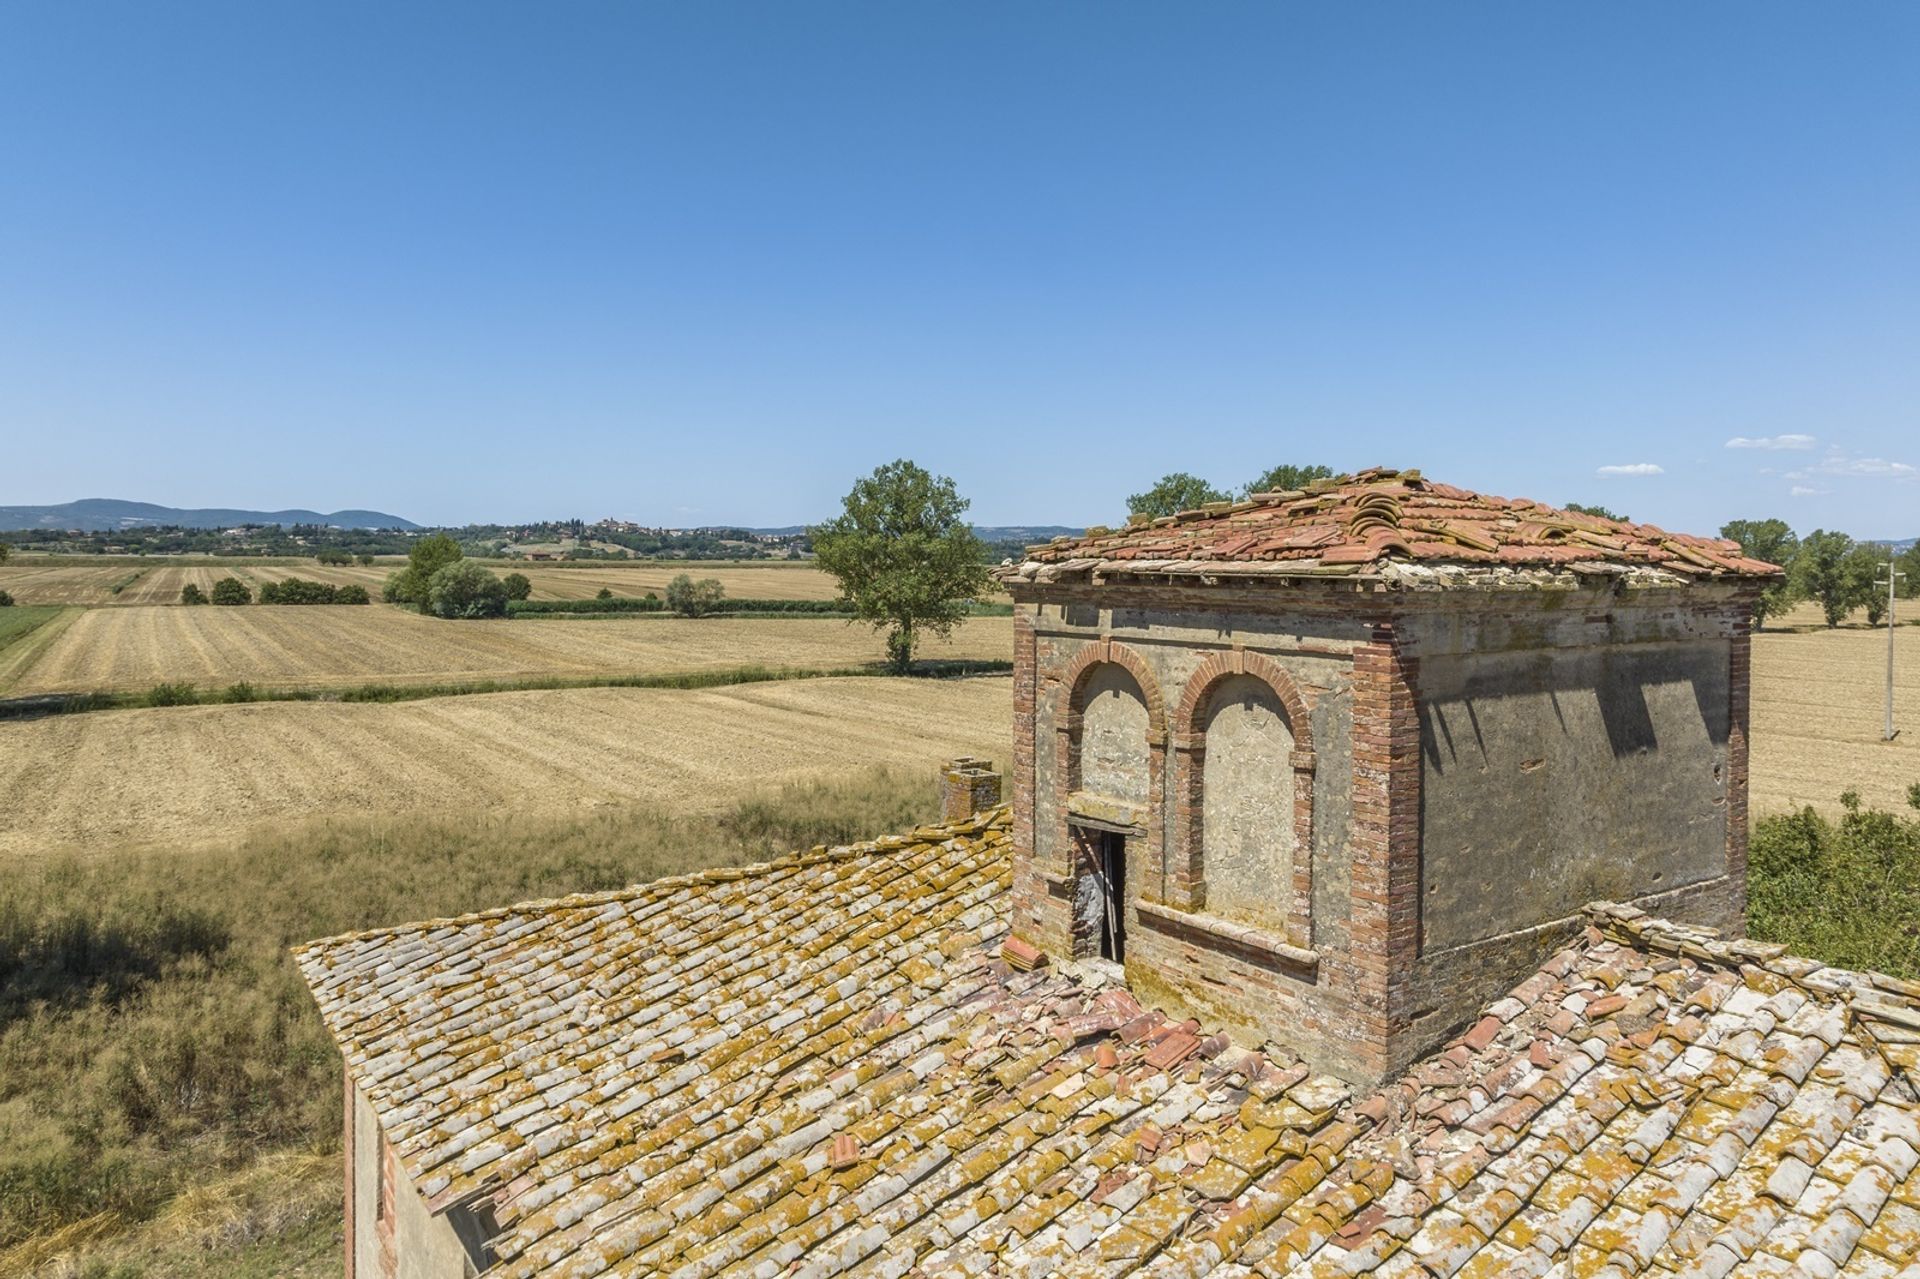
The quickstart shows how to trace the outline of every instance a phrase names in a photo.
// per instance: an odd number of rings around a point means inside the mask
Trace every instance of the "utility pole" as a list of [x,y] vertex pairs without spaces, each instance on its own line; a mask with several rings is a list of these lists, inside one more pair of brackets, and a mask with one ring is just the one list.
[[[1904,578],[1907,574],[1895,571],[1895,563],[1890,560],[1882,565],[1887,571],[1886,585],[1888,589],[1887,614],[1888,631],[1885,706],[1884,740],[1893,741],[1896,735],[1893,719],[1895,614],[1895,587],[1897,580]],[[1876,587],[1881,583],[1875,582]]]

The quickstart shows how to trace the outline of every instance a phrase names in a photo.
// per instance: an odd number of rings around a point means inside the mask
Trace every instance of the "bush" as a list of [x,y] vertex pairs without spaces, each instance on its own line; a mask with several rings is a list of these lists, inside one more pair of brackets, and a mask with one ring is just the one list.
[[503,584],[506,588],[508,599],[514,601],[525,601],[530,597],[532,586],[530,579],[521,573],[515,572],[506,575],[503,579]]
[[260,604],[297,605],[336,604],[339,588],[331,584],[294,577],[289,577],[278,582],[264,585],[260,593]]
[[226,606],[250,604],[252,600],[252,593],[246,585],[235,577],[229,576],[217,581],[212,589],[210,597],[213,604]]
[[432,580],[440,570],[458,563],[463,559],[463,552],[458,542],[447,534],[434,534],[420,540],[409,550],[409,567],[390,576],[383,589],[383,598],[388,602],[412,603],[423,613],[434,611],[430,597]]
[[196,583],[189,583],[182,588],[180,602],[184,605],[193,606],[204,605],[208,603],[208,597]]
[[10,593],[4,590],[0,590],[0,607],[10,607],[14,606],[14,600]]
[[357,584],[351,584],[338,588],[333,602],[344,605],[365,605],[370,604],[371,600],[370,594],[365,587]]
[[228,703],[247,703],[262,700],[263,694],[255,685],[245,680],[228,686],[220,695],[219,700]]
[[345,566],[352,562],[352,557],[347,551],[333,549],[319,551],[314,557],[319,564],[333,566]]
[[357,563],[362,566],[369,566],[373,565],[375,557],[369,553],[362,553],[357,556]]
[[155,685],[141,700],[149,707],[165,707],[195,705],[201,701],[194,684],[183,683],[163,683]]
[[664,603],[654,597],[639,599],[628,597],[614,597],[606,600],[592,599],[552,600],[517,600],[509,602],[508,613],[513,616],[530,615],[575,614],[597,615],[620,613],[648,613],[665,611]]
[[614,598],[613,592],[607,587],[603,587],[596,593],[596,599],[603,600],[608,600]]
[[508,599],[506,586],[497,576],[478,564],[462,560],[448,565],[436,571],[428,583],[427,610],[438,617],[470,619],[505,616]]
[[[1765,817],[1755,824],[1750,843],[1749,882],[1749,929],[1756,938],[1787,943],[1794,951],[1840,967],[1877,971],[1908,978],[1920,977],[1920,845],[1920,819],[1862,807],[1856,791],[1842,794],[1843,816],[1835,823],[1809,807],[1797,813]],[[1920,811],[1920,783],[1909,790],[1908,803]]]
[[666,591],[666,602],[669,608],[677,614],[687,617],[705,616],[718,610],[724,599],[724,588],[717,579],[709,578],[695,580],[689,574],[681,573],[671,580]]

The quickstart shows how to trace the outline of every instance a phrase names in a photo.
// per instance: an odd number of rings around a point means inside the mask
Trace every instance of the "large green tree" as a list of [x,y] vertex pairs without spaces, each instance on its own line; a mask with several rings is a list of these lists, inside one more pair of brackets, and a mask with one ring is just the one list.
[[439,571],[463,560],[463,552],[458,542],[448,534],[436,533],[420,539],[409,549],[409,566],[389,576],[383,590],[383,598],[390,602],[411,603],[424,614],[434,611],[430,596],[431,581]]
[[1745,557],[1775,564],[1788,570],[1788,576],[1763,591],[1754,606],[1754,625],[1762,628],[1768,617],[1782,614],[1793,602],[1792,564],[1801,544],[1787,522],[1777,519],[1749,520],[1733,520],[1722,526],[1719,536],[1739,542]]
[[1898,593],[1901,598],[1911,599],[1920,596],[1920,541],[1917,541],[1901,552],[1898,558],[1897,570],[1905,575],[1898,582]]
[[1858,543],[1848,553],[1842,563],[1856,606],[1865,608],[1868,625],[1877,626],[1884,620],[1888,601],[1885,586],[1886,570],[1883,566],[1894,558],[1889,547],[1878,543]]
[[1309,483],[1334,478],[1334,473],[1331,468],[1323,465],[1303,465],[1283,464],[1271,468],[1245,486],[1243,493],[1247,495],[1266,492],[1280,492],[1304,489]]
[[1816,530],[1801,541],[1793,567],[1792,580],[1797,594],[1820,603],[1828,627],[1836,627],[1860,601],[1855,573],[1848,568],[1847,559],[1854,546],[1852,539],[1839,531]]
[[879,467],[870,475],[859,479],[843,500],[843,514],[809,530],[818,564],[838,580],[842,597],[857,618],[887,631],[888,662],[897,674],[910,670],[916,638],[924,630],[945,637],[966,614],[968,604],[980,598],[991,583],[979,540],[962,517],[971,503],[959,496],[951,478],[937,477],[903,458]]
[[1131,495],[1127,499],[1129,514],[1156,518],[1168,516],[1181,511],[1197,509],[1209,503],[1230,500],[1230,495],[1213,487],[1209,482],[1187,472],[1175,472],[1164,476],[1145,492]]
[[9,559],[12,549],[10,545],[0,541],[0,564],[4,564]]

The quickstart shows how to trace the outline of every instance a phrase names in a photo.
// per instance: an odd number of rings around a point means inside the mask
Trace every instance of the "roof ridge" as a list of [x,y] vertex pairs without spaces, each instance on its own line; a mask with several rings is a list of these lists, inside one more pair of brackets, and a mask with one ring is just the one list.
[[1592,923],[1610,940],[1642,950],[1733,968],[1754,966],[1816,998],[1845,1003],[1854,1015],[1920,1031],[1920,983],[1869,970],[1851,970],[1793,954],[1788,945],[1745,938],[1724,939],[1717,930],[1665,919],[1629,905],[1597,901],[1584,908]]
[[499,907],[336,934],[299,943],[288,949],[296,957],[346,943],[472,924],[517,915],[585,908],[623,901],[644,902],[687,888],[726,883],[900,850],[908,847],[932,845],[1010,825],[1010,805],[1002,803],[959,822],[925,824],[903,833],[890,834],[855,843],[790,851],[773,859],[736,866],[711,867],[601,891],[526,900]]

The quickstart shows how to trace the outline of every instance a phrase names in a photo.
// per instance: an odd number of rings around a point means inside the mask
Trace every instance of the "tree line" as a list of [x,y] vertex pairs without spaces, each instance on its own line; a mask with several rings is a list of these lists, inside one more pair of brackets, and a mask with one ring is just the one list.
[[1802,538],[1782,519],[1733,520],[1720,529],[1721,536],[1738,542],[1747,556],[1779,565],[1786,570],[1785,579],[1765,590],[1755,608],[1756,626],[1804,600],[1818,604],[1829,627],[1836,627],[1856,609],[1864,609],[1868,625],[1878,625],[1885,619],[1888,597],[1885,566],[1891,561],[1893,572],[1906,574],[1904,580],[1896,579],[1900,598],[1920,596],[1920,541],[1896,554],[1887,543],[1858,542],[1842,532],[1818,529]]

